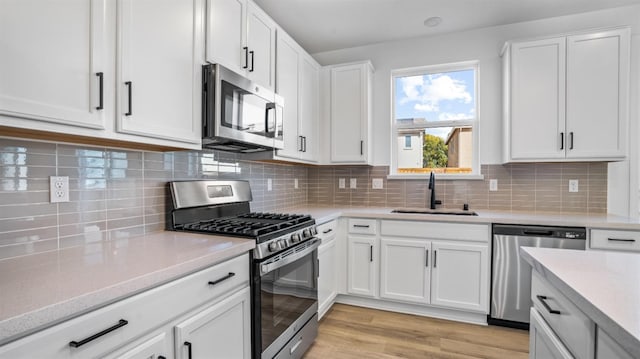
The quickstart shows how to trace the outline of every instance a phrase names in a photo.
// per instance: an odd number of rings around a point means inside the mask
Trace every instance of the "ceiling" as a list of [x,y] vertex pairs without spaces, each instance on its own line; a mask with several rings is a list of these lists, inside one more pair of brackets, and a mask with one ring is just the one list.
[[[640,4],[640,0],[253,0],[263,9],[310,53],[315,53],[407,38],[434,35],[558,16],[635,4]],[[443,18],[441,24],[435,27],[424,26],[425,19],[435,16]]]

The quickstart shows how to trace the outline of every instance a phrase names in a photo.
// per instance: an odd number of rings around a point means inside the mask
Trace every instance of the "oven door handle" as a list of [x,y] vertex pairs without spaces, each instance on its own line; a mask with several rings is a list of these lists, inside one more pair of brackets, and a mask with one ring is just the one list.
[[280,268],[297,260],[311,253],[319,247],[322,241],[318,238],[313,239],[309,240],[309,243],[306,248],[299,252],[296,252],[281,259],[277,261],[260,265],[260,275],[262,276],[276,269]]

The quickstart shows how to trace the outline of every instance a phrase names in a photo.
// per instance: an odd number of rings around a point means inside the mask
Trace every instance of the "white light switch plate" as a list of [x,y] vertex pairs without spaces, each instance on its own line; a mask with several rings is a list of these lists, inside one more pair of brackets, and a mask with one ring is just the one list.
[[273,187],[272,179],[270,178],[268,178],[267,181],[267,191],[272,191]]
[[372,181],[372,189],[383,189],[383,179],[381,178],[373,178]]
[[50,176],[50,202],[53,203],[65,202],[69,202],[69,176]]
[[569,192],[579,192],[579,181],[577,180],[569,180]]
[[346,183],[345,178],[339,178],[339,187],[340,189],[344,189],[346,187]]
[[297,178],[295,178],[294,181],[294,189],[298,189],[299,187],[299,183]]
[[496,179],[490,179],[489,188],[490,191],[497,191],[498,189],[498,180]]
[[350,181],[350,188],[352,189],[356,189],[357,187],[357,179],[355,178],[351,178]]

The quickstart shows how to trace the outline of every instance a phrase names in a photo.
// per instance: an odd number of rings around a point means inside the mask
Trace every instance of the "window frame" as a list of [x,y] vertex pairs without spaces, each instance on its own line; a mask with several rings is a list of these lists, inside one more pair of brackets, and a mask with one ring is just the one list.
[[[391,91],[390,96],[391,110],[390,114],[391,128],[391,161],[389,169],[388,179],[428,179],[429,173],[420,174],[412,173],[398,173],[398,131],[402,129],[425,129],[443,127],[470,126],[472,129],[472,145],[473,149],[472,158],[472,172],[464,174],[447,174],[437,173],[435,177],[445,179],[461,179],[468,180],[485,178],[480,172],[479,150],[480,152],[480,95],[479,90],[480,74],[479,61],[476,60],[472,61],[468,61],[416,67],[392,70],[390,74]],[[396,78],[400,77],[415,76],[457,71],[463,70],[474,70],[474,87],[475,119],[465,120],[436,121],[428,122],[427,125],[397,125],[395,119],[395,110]]]

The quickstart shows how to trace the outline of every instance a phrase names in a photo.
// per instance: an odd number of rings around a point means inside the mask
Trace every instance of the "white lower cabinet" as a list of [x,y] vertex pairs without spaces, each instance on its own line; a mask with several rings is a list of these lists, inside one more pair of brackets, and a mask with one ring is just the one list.
[[603,329],[597,328],[596,354],[596,358],[601,359],[611,358],[622,359],[634,359],[634,357],[623,349],[612,337],[602,330]]
[[[24,358],[174,358],[174,350],[182,359],[184,352],[184,341],[191,341],[194,349],[204,357],[216,356],[222,352],[221,358],[248,358],[250,354],[249,275],[249,259],[247,253],[187,276],[127,298],[6,344],[0,347],[0,358]],[[176,341],[183,343],[174,349],[174,326]],[[207,344],[200,344],[203,339]]]
[[348,245],[347,254],[347,292],[350,294],[372,297],[377,296],[378,268],[378,242],[376,237],[372,236],[357,236],[349,235],[347,238]]
[[429,303],[430,291],[431,266],[429,262],[431,243],[417,240],[400,239],[392,238],[381,238],[381,255],[380,263],[381,267],[380,276],[380,297],[388,299],[419,303]]
[[318,236],[322,239],[322,243],[318,249],[319,270],[318,283],[318,319],[322,318],[332,305],[337,295],[338,290],[337,279],[337,266],[338,262],[337,255],[337,244],[336,233],[337,221],[333,221],[328,223],[317,226]]
[[573,357],[535,308],[531,308],[530,313],[530,325],[529,332],[530,344],[529,355],[530,359],[573,359]]
[[248,286],[233,295],[198,312],[175,326],[175,338],[176,358],[183,358],[187,359],[211,357],[222,358],[242,358],[247,359],[251,357],[250,334],[250,291]]

